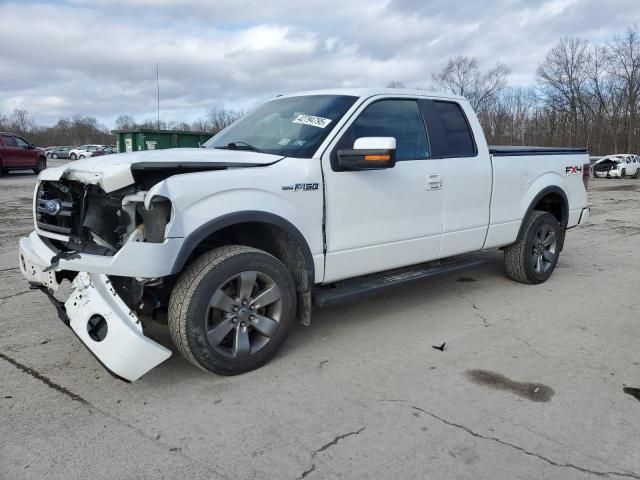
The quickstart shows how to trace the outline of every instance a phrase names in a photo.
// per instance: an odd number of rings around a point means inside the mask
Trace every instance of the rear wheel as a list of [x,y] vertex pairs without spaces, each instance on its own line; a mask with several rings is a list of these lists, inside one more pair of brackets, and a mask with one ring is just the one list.
[[520,240],[504,249],[505,259],[505,267],[508,275],[513,279],[519,282],[529,284],[538,284],[544,282],[551,276],[559,258],[561,235],[561,225],[552,214],[542,211],[534,211],[525,221],[524,231]]
[[626,169],[622,169],[621,171],[620,178],[625,178],[626,176]]
[[272,358],[286,339],[294,323],[296,306],[295,286],[288,270],[279,260],[263,251],[243,246],[225,246],[210,251],[194,261],[181,275],[170,297],[168,322],[173,341],[182,354],[192,363],[202,369],[222,375],[235,375],[256,369]]
[[79,157],[79,159],[84,159],[85,157],[85,156],[81,154]]
[[69,157],[71,160],[75,160],[77,159],[77,155],[75,153],[71,153]]

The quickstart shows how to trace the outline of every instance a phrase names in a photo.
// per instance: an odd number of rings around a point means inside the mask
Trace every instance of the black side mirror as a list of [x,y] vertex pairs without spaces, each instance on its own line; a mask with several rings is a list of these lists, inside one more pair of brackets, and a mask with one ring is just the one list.
[[340,171],[350,171],[375,170],[391,168],[395,166],[396,140],[392,137],[364,137],[356,140],[353,149],[346,149],[338,150],[337,154],[338,158],[338,167]]
[[30,149],[34,149],[36,148],[35,144],[31,143],[33,144],[29,144],[28,148]]

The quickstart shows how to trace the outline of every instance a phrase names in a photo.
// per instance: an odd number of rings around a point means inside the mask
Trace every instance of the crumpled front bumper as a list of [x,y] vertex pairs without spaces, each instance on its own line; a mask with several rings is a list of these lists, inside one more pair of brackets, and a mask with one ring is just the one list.
[[59,302],[52,293],[60,287],[53,269],[46,271],[49,262],[39,257],[35,252],[29,238],[21,238],[20,243],[20,269],[32,286],[45,292],[56,308],[59,317],[74,333],[107,370],[115,376],[126,381],[134,381],[171,356],[171,351],[143,335],[142,325],[135,313],[130,310],[114,289],[106,274],[79,272],[72,283],[73,290],[66,302]]

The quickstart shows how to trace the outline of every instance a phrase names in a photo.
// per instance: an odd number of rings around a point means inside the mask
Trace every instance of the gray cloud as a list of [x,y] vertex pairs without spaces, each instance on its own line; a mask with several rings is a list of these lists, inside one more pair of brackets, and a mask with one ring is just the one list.
[[576,35],[595,42],[605,41],[640,19],[636,0],[551,0],[462,0],[316,1],[273,0],[264,2],[246,0],[205,2],[198,0],[78,0],[35,2],[0,3],[0,114],[15,108],[27,108],[40,122],[50,122],[64,115],[79,114],[95,116],[109,125],[119,113],[129,113],[140,119],[155,116],[155,63],[160,62],[162,113],[164,120],[193,120],[214,104],[243,109],[274,94],[335,86],[381,86],[394,79],[412,86],[427,86],[431,75],[452,56],[463,54],[477,57],[481,65],[488,67],[501,60],[512,69],[511,83],[529,83],[547,50],[563,35]]

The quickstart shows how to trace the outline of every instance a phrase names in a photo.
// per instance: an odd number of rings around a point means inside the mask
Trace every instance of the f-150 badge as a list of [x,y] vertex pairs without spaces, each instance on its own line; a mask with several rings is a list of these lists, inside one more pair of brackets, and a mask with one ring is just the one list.
[[282,186],[282,190],[287,191],[305,191],[318,190],[320,184],[316,183],[299,183],[297,184],[286,185]]
[[581,174],[582,172],[582,166],[578,165],[579,166],[567,166],[566,169],[566,175],[574,175]]

